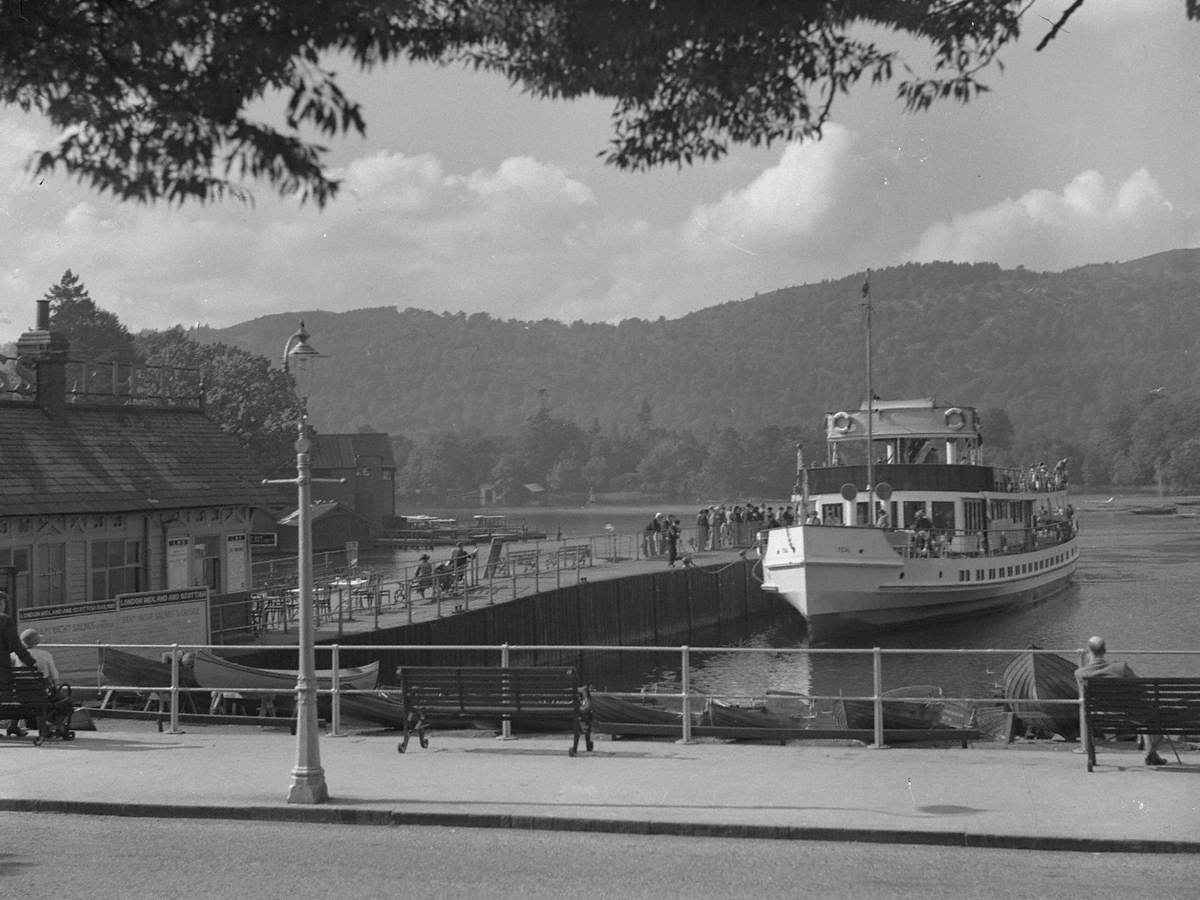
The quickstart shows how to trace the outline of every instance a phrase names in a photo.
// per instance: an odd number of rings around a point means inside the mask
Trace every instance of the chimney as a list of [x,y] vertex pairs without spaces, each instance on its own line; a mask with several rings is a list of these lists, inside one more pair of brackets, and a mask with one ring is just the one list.
[[66,336],[50,331],[50,300],[41,298],[37,303],[37,321],[35,329],[24,333],[17,342],[18,357],[23,364],[33,366],[36,373],[36,402],[52,418],[60,417],[65,410],[66,402],[66,369],[70,344]]

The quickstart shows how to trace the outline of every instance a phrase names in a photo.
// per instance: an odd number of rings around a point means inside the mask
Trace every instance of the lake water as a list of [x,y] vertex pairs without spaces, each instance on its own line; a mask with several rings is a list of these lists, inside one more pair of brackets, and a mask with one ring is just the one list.
[[[1095,633],[1108,640],[1110,656],[1127,658],[1141,674],[1200,675],[1200,655],[1142,654],[1135,651],[1195,651],[1200,649],[1200,515],[1200,506],[1179,506],[1184,515],[1134,515],[1127,510],[1144,499],[1078,496],[1073,498],[1080,524],[1080,560],[1073,585],[1059,595],[1037,605],[937,626],[878,635],[825,647],[839,652],[823,654],[796,653],[809,647],[803,619],[789,610],[769,623],[753,623],[744,633],[718,635],[709,646],[774,648],[777,653],[716,652],[691,656],[692,686],[704,692],[727,696],[760,696],[769,689],[821,694],[871,694],[870,657],[841,651],[878,646],[889,650],[997,648],[1015,650],[1035,645],[1071,656]],[[953,696],[990,696],[1009,655],[969,654],[946,656],[888,653],[884,658],[884,689],[915,684],[936,684]],[[696,517],[694,508],[646,507],[528,508],[497,510],[516,523],[566,538],[603,535],[608,524],[618,533],[638,533],[656,510],[676,514],[688,528]],[[622,667],[618,683],[596,684],[597,689],[634,690],[645,686],[678,684],[679,655],[648,656],[634,678]],[[467,520],[478,510],[435,511]]]

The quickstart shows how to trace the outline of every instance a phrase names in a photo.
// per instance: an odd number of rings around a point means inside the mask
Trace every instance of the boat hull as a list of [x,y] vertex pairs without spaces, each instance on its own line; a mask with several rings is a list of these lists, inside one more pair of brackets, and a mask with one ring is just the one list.
[[1079,734],[1078,706],[1062,703],[1045,703],[1041,701],[1078,701],[1079,687],[1074,675],[1077,664],[1056,654],[1027,652],[1014,657],[1005,667],[1002,678],[1005,697],[1013,713],[1026,725],[1059,734],[1069,740],[1077,738]]
[[1075,539],[1021,553],[987,556],[951,555],[929,558],[905,557],[890,540],[889,533],[879,528],[808,525],[771,530],[763,557],[764,590],[777,593],[805,617],[812,635],[914,626],[1039,602],[1063,590],[1073,577],[1078,555]]
[[[198,651],[195,656],[194,673],[196,681],[203,687],[215,690],[230,691],[274,691],[282,693],[295,691],[298,673],[294,670],[267,669],[245,666],[204,651]],[[371,690],[377,686],[379,665],[377,661],[361,667],[339,669],[339,688],[347,690]],[[329,690],[332,686],[332,670],[317,670],[318,690]]]
[[[941,689],[935,686],[922,685],[898,688],[884,693],[882,704],[883,725],[884,729],[904,729],[908,730],[933,729],[941,720],[943,706]],[[840,718],[848,729],[870,729],[874,727],[875,703],[871,700],[840,699]],[[896,697],[925,699],[887,699]]]

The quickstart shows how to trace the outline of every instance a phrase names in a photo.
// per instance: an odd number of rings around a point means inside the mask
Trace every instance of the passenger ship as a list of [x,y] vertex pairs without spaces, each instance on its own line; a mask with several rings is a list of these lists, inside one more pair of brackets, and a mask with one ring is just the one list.
[[983,464],[980,415],[972,407],[939,405],[933,398],[883,402],[872,397],[858,409],[825,415],[827,455],[824,465],[808,466],[799,458],[795,502],[802,511],[801,524],[770,529],[761,548],[764,590],[779,593],[807,619],[811,635],[917,625],[1039,601],[1065,588],[1074,573],[1078,556],[1075,515],[1067,499],[1066,461],[1017,470]]

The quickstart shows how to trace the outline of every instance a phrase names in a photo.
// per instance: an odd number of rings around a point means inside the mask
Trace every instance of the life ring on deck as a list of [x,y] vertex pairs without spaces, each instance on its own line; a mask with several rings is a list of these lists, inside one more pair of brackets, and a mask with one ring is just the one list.
[[965,412],[960,408],[949,408],[945,413],[946,426],[953,430],[960,430],[967,424],[967,417]]
[[834,431],[841,434],[849,433],[853,427],[854,421],[851,415],[845,412],[838,412],[832,418],[832,426]]

